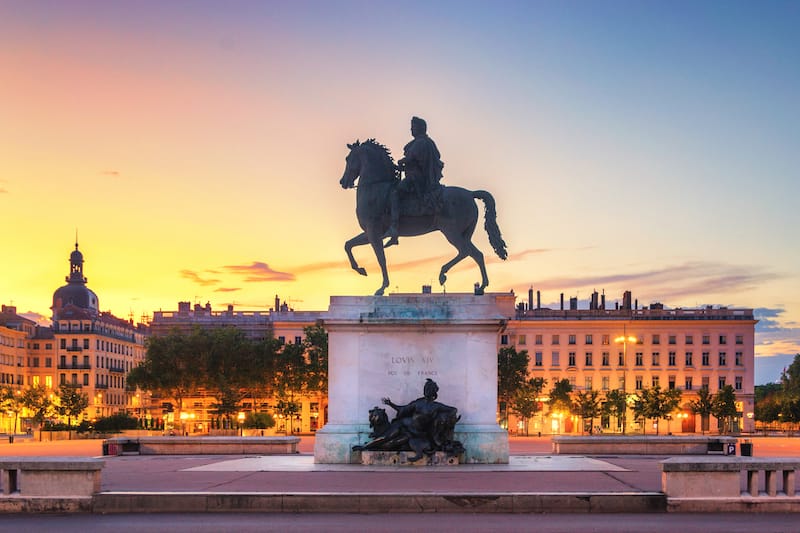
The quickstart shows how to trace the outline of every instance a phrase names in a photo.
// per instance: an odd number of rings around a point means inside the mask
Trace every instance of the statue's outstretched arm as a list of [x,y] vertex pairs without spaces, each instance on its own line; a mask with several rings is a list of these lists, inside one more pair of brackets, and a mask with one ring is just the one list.
[[395,411],[399,411],[402,407],[395,404],[387,397],[388,398],[382,398],[382,402],[386,405],[392,407]]

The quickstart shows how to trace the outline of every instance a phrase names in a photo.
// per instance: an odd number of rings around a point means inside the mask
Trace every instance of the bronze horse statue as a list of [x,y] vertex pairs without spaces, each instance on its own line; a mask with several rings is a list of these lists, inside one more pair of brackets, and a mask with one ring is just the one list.
[[[353,188],[358,178],[356,214],[362,233],[345,242],[345,249],[352,269],[366,277],[366,270],[357,263],[352,253],[352,247],[371,244],[381,269],[383,280],[375,295],[382,295],[389,284],[383,240],[390,224],[389,209],[389,193],[400,181],[399,172],[388,149],[373,139],[368,139],[362,143],[358,141],[347,145],[350,150],[340,184],[344,189]],[[400,215],[398,231],[400,236],[417,236],[440,230],[458,252],[454,258],[442,266],[439,275],[439,283],[444,285],[448,271],[464,258],[471,257],[477,264],[481,273],[481,282],[475,284],[475,293],[480,295],[489,284],[482,252],[470,241],[478,221],[478,208],[474,199],[481,199],[485,205],[485,229],[488,233],[489,241],[496,254],[504,261],[508,256],[496,219],[495,203],[491,194],[482,190],[472,191],[459,187],[441,187],[441,199],[435,207],[423,212],[410,213],[405,199],[400,202]]]

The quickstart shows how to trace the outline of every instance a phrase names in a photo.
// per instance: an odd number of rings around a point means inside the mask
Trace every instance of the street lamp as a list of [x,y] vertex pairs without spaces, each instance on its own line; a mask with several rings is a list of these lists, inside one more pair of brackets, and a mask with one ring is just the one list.
[[245,418],[245,413],[240,411],[237,415],[237,419],[239,426],[240,432],[240,436],[243,436],[243,425]]

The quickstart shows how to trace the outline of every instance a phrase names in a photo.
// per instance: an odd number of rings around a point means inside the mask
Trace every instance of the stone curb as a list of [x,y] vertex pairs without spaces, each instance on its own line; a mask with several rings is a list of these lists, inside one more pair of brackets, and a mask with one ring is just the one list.
[[181,513],[229,512],[306,513],[355,513],[360,514],[383,513],[593,513],[658,513],[667,511],[665,494],[654,492],[518,493],[439,493],[435,494],[413,493],[248,493],[170,492],[103,492],[94,496],[93,513],[125,513],[148,512]]

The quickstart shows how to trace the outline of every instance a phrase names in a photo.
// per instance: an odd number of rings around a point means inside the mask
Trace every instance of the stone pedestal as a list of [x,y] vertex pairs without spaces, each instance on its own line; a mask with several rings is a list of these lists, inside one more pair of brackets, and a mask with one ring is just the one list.
[[[439,386],[439,401],[457,408],[462,418],[455,428],[455,439],[461,441],[465,448],[464,463],[508,463],[508,433],[496,423],[497,391],[497,336],[514,312],[514,294],[468,295],[401,294],[381,297],[333,296],[323,322],[329,334],[329,402],[328,423],[316,434],[315,461],[319,463],[353,463],[359,460],[351,446],[369,441],[368,413],[374,406],[383,406],[381,399],[388,396],[395,404],[405,404],[421,397],[425,378],[432,378]],[[387,414],[392,418],[395,412],[387,406]]]

